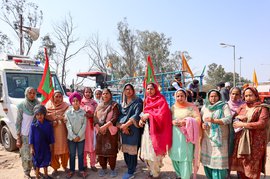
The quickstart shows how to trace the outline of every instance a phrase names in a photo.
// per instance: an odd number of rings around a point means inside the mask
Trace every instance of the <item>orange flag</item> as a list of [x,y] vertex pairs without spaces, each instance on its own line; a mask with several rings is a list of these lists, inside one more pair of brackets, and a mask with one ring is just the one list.
[[254,68],[253,77],[253,84],[257,89],[258,83],[256,72]]
[[184,57],[184,53],[182,53],[182,71],[185,72],[189,73],[192,78],[194,78],[194,76],[188,64],[185,55]]

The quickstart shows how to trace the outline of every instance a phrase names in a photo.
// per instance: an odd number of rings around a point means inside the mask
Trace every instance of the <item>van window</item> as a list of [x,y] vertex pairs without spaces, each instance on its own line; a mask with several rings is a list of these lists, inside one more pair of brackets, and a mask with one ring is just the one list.
[[[37,89],[42,78],[42,74],[23,73],[8,73],[6,74],[7,78],[8,94],[10,97],[17,98],[24,98],[25,95],[24,94],[26,88],[30,86],[35,88],[36,89]],[[61,86],[55,74],[52,77],[53,85],[55,89],[55,90],[59,90],[64,94],[62,90]],[[39,93],[37,93],[37,97],[39,97],[42,95]]]

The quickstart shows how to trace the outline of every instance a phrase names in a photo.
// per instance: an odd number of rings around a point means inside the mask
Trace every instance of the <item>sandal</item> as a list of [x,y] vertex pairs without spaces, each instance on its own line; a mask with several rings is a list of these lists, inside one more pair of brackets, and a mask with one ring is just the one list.
[[75,174],[73,173],[75,172],[69,171],[66,176],[67,179],[72,178],[72,176]]
[[88,173],[84,171],[80,171],[79,174],[80,177],[85,178],[88,176]]

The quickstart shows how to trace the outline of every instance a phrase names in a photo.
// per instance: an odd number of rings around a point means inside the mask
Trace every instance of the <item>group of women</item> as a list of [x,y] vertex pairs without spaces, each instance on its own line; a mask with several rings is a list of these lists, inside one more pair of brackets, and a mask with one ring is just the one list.
[[[90,166],[93,171],[97,171],[95,166],[96,156],[101,168],[98,172],[99,177],[107,175],[107,163],[110,167],[109,177],[117,177],[116,165],[117,155],[120,145],[124,156],[124,160],[127,166],[127,170],[121,178],[128,179],[134,177],[139,156],[145,163],[149,171],[147,178],[161,178],[160,170],[163,165],[162,161],[167,153],[171,159],[173,167],[176,173],[177,178],[187,179],[191,177],[192,173],[195,178],[201,161],[207,178],[222,179],[229,177],[230,171],[236,171],[241,178],[260,178],[260,173],[265,171],[266,148],[267,142],[266,128],[269,117],[269,110],[260,102],[257,90],[252,87],[245,88],[242,94],[240,89],[235,87],[230,90],[230,101],[226,103],[222,102],[220,92],[214,89],[209,91],[205,103],[200,112],[194,104],[187,102],[187,92],[181,88],[175,92],[175,103],[170,109],[165,98],[160,92],[157,85],[153,83],[149,83],[146,88],[146,92],[144,101],[137,96],[132,84],[125,84],[122,95],[122,103],[118,104],[113,101],[110,89],[102,89],[101,100],[97,102],[92,98],[93,94],[91,88],[85,88],[83,92],[83,99],[75,95],[71,96],[70,101],[73,107],[77,99],[83,112],[81,118],[85,119],[85,123],[76,121],[73,114],[69,112],[68,106],[63,100],[61,92],[56,92],[51,100],[46,106],[48,111],[46,118],[53,122],[55,139],[52,155],[51,165],[56,173],[60,165],[59,158],[65,171],[70,157],[70,170],[67,177],[72,177],[75,169],[74,161],[75,157],[71,142],[83,142],[84,152],[78,152],[79,169],[83,177],[87,176],[84,170],[87,166],[87,156],[90,155]],[[32,107],[38,102],[28,89],[26,93],[26,101],[19,106],[19,115],[17,120],[18,146],[28,145],[27,134],[21,125],[27,125],[25,118],[30,119]],[[26,155],[26,147],[21,147],[21,151],[25,175],[28,176],[31,168],[30,156]],[[73,134],[75,125],[81,135],[76,141],[77,135]],[[78,151],[83,149],[78,145]]]

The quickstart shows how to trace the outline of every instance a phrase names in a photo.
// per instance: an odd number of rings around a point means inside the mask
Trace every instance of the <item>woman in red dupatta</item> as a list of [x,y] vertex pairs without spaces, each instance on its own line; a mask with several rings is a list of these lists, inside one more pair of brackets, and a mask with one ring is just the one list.
[[[54,169],[53,174],[54,176],[57,175],[57,171],[60,167],[62,163],[62,168],[66,171],[69,158],[69,153],[67,141],[67,131],[64,118],[64,114],[67,109],[68,109],[69,105],[65,102],[63,100],[63,95],[60,91],[56,90],[50,101],[46,104],[47,113],[45,118],[53,122],[53,126],[54,132],[55,142],[53,145],[52,158],[51,163],[51,167]],[[59,159],[61,159],[61,164],[59,160]]]
[[238,171],[242,179],[249,178],[260,178],[260,173],[263,172],[265,173],[265,165],[267,141],[266,128],[267,120],[269,120],[269,110],[263,106],[259,99],[258,91],[252,87],[247,87],[243,92],[243,96],[245,104],[241,105],[235,115],[238,120],[233,123],[233,128],[241,128],[243,129],[235,133],[234,146],[232,157],[230,159],[230,167],[232,171]]
[[147,164],[148,168],[150,172],[149,178],[160,178],[160,169],[162,166],[162,160],[167,152],[170,148],[172,144],[172,119],[171,112],[165,98],[158,89],[157,85],[153,83],[149,83],[147,86],[146,98],[144,104],[145,104],[144,108],[144,112],[139,123],[140,126],[144,126],[144,132],[142,138],[141,152],[141,156]]

